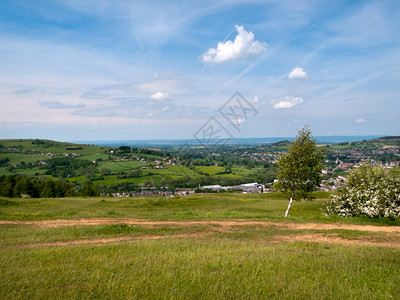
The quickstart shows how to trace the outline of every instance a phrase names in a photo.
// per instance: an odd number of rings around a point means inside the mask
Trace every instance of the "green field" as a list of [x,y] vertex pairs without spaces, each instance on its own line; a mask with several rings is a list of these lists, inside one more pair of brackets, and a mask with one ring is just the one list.
[[128,171],[148,166],[150,164],[139,161],[110,161],[104,162],[100,161],[98,164],[98,169],[100,170],[103,168],[107,168],[114,172],[124,171]]
[[108,175],[103,177],[106,179],[102,180],[95,181],[92,183],[97,184],[107,185],[124,182],[131,182],[137,184],[143,184],[149,182],[153,184],[151,185],[158,184],[165,178],[162,176],[158,175],[154,175],[144,176],[136,178],[129,178],[119,179],[117,175]]
[[10,163],[13,165],[18,164],[22,161],[25,161],[26,164],[35,162],[40,161],[42,161],[50,159],[50,157],[38,154],[30,154],[12,153],[9,153],[5,154],[0,154],[0,159],[3,159],[7,157],[10,159]]
[[220,173],[225,171],[225,167],[213,166],[196,166],[195,169],[196,171],[204,173],[211,175],[216,175],[214,174]]
[[178,177],[182,176],[199,177],[200,175],[194,171],[184,166],[178,165],[170,165],[165,169],[151,169],[143,170],[143,172],[167,176],[174,176],[174,177],[178,176]]
[[78,159],[82,159],[92,161],[101,159],[102,160],[108,160],[110,158],[114,158],[116,157],[112,157],[107,154],[101,153],[93,153],[95,154],[91,154],[83,156],[78,157]]
[[355,218],[347,219],[323,214],[327,193],[319,193],[316,201],[295,203],[286,221],[283,216],[288,201],[279,194],[240,194],[200,195],[181,197],[119,198],[13,199],[0,199],[0,299],[141,299],[392,299],[398,299],[400,294],[400,233],[400,220]]
[[9,172],[6,167],[1,167],[0,170],[0,176],[3,175],[7,175],[14,174],[23,175],[32,176],[36,174],[44,174],[46,170],[44,169],[40,169],[37,167],[30,169],[17,169],[12,172],[14,173]]
[[253,171],[249,169],[245,168],[232,168],[232,174],[237,175],[243,176],[247,176],[251,174]]

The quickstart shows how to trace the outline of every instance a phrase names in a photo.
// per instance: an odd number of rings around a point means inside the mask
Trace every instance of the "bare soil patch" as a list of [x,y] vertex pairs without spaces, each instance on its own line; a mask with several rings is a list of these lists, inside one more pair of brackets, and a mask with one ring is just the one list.
[[66,219],[46,220],[24,221],[18,221],[0,220],[0,225],[5,224],[26,225],[44,228],[52,228],[70,226],[84,226],[107,225],[121,224],[134,225],[145,227],[174,226],[182,226],[184,227],[194,225],[215,225],[224,227],[241,226],[275,226],[282,229],[295,230],[332,230],[337,229],[376,232],[400,233],[400,226],[386,226],[364,225],[345,224],[337,223],[333,224],[313,223],[299,223],[277,222],[270,222],[247,220],[237,219],[239,220],[214,220],[186,221],[154,221],[142,219],[118,218],[82,218],[80,219]]
[[75,245],[92,244],[99,245],[109,243],[125,241],[134,240],[151,240],[171,238],[197,238],[212,234],[208,233],[202,232],[204,233],[187,234],[165,235],[150,235],[130,236],[112,237],[108,238],[90,239],[85,239],[65,241],[54,242],[40,243],[35,243],[14,245],[6,246],[9,247],[26,248],[33,247],[56,246],[64,246]]
[[305,234],[301,232],[297,234],[281,235],[277,235],[273,236],[272,241],[277,242],[292,242],[297,241],[306,242],[327,243],[354,246],[370,246],[393,247],[400,248],[400,242],[399,238],[400,226],[385,226],[363,225],[344,224],[338,223],[332,224],[310,223],[270,222],[238,219],[240,220],[209,220],[187,221],[156,221],[141,219],[119,218],[82,218],[77,219],[38,220],[32,221],[14,221],[0,220],[0,225],[11,224],[32,226],[42,228],[53,228],[69,226],[84,226],[107,225],[121,224],[134,225],[144,227],[189,227],[198,225],[209,226],[202,231],[195,233],[168,235],[150,235],[109,237],[94,239],[85,239],[55,242],[38,243],[14,245],[6,246],[9,247],[32,247],[55,246],[62,246],[88,244],[101,245],[101,244],[134,240],[154,239],[177,238],[197,238],[211,235],[221,232],[237,232],[241,226],[252,226],[275,227],[284,230],[333,230],[337,229],[370,232],[380,232],[389,234],[386,240],[375,240],[367,236],[359,236],[355,239],[349,239],[340,237],[334,233],[320,234],[322,233],[315,233]]
[[393,241],[384,241],[380,242],[365,240],[351,240],[342,238],[334,234],[327,235],[319,234],[305,234],[303,235],[277,236],[273,236],[276,242],[291,242],[296,241],[307,242],[322,243],[337,244],[349,246],[372,246],[387,247],[400,248],[400,243]]

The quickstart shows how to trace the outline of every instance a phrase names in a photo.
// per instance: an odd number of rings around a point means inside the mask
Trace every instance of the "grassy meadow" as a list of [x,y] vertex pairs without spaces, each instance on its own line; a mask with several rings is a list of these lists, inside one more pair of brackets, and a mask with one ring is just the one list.
[[[323,230],[322,225],[348,224],[377,225],[385,228],[391,225],[400,226],[399,220],[354,218],[348,219],[324,215],[324,207],[328,193],[318,193],[315,202],[295,202],[289,217],[285,220],[283,216],[288,202],[280,193],[265,194],[238,194],[200,195],[180,197],[123,198],[8,199],[0,199],[0,299],[7,299],[182,299],[400,299],[400,233],[396,233],[335,229]],[[285,225],[320,223],[322,228],[292,230]],[[312,237],[340,239],[346,243],[333,243],[306,239]],[[111,223],[83,224],[87,220],[106,220]],[[71,221],[70,225],[56,225],[59,220]],[[225,226],[231,222],[241,222],[250,221],[245,225],[236,224]],[[128,220],[137,220],[141,222],[129,224]],[[263,222],[270,222],[270,226],[262,226]]]

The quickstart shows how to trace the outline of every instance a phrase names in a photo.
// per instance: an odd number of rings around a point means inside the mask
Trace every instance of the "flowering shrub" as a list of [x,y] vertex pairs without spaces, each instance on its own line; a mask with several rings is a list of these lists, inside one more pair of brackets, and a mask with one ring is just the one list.
[[327,206],[326,210],[327,214],[334,214],[345,217],[357,216],[380,217],[400,218],[400,168],[387,169],[383,167],[375,167],[368,164],[351,171],[347,178],[345,185],[339,190],[337,194],[332,196]]

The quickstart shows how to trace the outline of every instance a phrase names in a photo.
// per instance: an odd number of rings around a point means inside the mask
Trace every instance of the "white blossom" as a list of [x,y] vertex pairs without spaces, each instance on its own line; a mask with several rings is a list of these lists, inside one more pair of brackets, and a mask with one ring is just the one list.
[[369,165],[365,165],[357,169],[354,169],[349,175],[345,185],[336,195],[332,195],[326,209],[326,214],[335,214],[344,217],[360,216],[400,218],[400,168],[386,169],[382,167],[374,167]]

